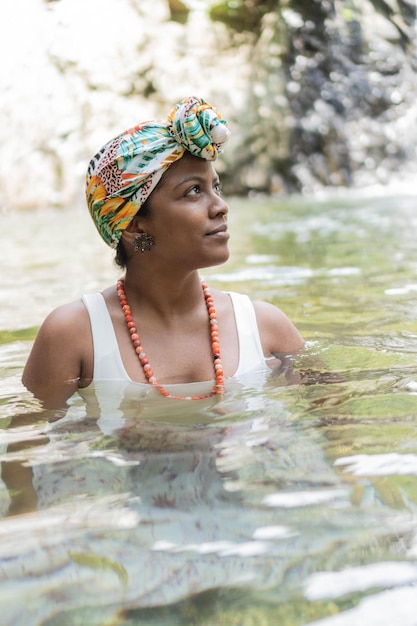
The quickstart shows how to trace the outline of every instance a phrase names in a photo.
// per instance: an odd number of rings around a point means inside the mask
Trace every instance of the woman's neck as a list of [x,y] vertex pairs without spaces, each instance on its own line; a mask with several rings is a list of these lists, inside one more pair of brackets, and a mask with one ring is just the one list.
[[186,275],[179,276],[172,273],[168,275],[154,277],[151,272],[144,274],[127,268],[125,278],[126,297],[131,307],[139,306],[143,309],[150,310],[161,317],[168,319],[186,312],[203,303],[201,283],[200,276],[196,270]]

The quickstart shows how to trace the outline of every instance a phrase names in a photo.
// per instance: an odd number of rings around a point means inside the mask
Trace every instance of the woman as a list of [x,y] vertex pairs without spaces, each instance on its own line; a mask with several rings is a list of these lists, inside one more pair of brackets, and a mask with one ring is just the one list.
[[105,145],[90,163],[87,175],[87,204],[100,234],[109,245],[117,248],[116,262],[125,269],[125,278],[98,294],[91,294],[78,301],[60,307],[51,313],[42,325],[23,373],[24,385],[49,408],[61,408],[75,392],[108,381],[125,381],[137,396],[148,395],[186,400],[199,400],[222,395],[230,380],[268,368],[265,360],[297,352],[304,344],[300,334],[283,312],[268,303],[248,301],[247,297],[208,289],[201,281],[198,270],[223,263],[229,258],[227,221],[228,207],[221,194],[219,179],[213,164],[230,134],[226,124],[214,107],[201,99],[190,97],[177,104],[166,121],[145,122],[123,133]]

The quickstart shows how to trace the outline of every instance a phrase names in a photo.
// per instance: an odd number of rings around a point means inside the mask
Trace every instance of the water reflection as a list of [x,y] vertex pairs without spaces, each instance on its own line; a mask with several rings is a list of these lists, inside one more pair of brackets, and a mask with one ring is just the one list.
[[[415,623],[417,467],[417,439],[414,425],[417,408],[417,332],[414,281],[417,259],[412,229],[417,225],[412,198],[326,202],[237,203],[232,215],[235,251],[227,267],[208,271],[210,283],[276,302],[292,317],[308,340],[307,351],[296,363],[305,384],[287,386],[282,378],[272,376],[263,384],[237,388],[220,404],[187,413],[160,409],[139,418],[134,402],[104,428],[100,410],[75,396],[67,414],[44,412],[20,385],[20,374],[36,327],[51,307],[116,280],[110,258],[82,216],[45,214],[54,233],[53,242],[40,225],[41,215],[26,214],[27,228],[42,233],[30,247],[20,233],[6,244],[7,277],[0,296],[4,305],[0,338],[0,459],[2,467],[0,486],[0,606],[5,626],[180,624],[263,624],[339,626]],[[6,216],[7,232],[15,232],[16,216]],[[65,245],[67,240],[79,242],[79,247]]]
[[[351,506],[352,483],[338,476],[323,454],[321,434],[295,422],[282,404],[273,402],[261,412],[228,414],[207,425],[185,426],[131,419],[109,436],[103,435],[92,416],[12,426],[3,436],[9,450],[0,459],[6,466],[18,462],[32,473],[20,477],[26,505],[34,507],[32,512],[13,509],[0,526],[3,582],[0,592],[0,605],[7,624],[19,623],[21,604],[9,604],[12,592],[43,620],[62,614],[92,604],[103,609],[97,613],[100,619],[118,608],[158,607],[208,590],[249,588],[279,601],[289,594],[302,594],[304,582],[315,572],[373,560],[374,554],[394,555],[411,531],[406,516],[375,509],[367,503],[364,507]],[[10,474],[2,475],[7,483]]]

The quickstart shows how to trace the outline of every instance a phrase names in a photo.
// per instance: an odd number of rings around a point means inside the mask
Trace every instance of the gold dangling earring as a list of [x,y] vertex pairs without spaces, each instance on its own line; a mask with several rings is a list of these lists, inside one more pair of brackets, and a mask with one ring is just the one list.
[[155,241],[153,237],[146,233],[139,233],[137,236],[136,234],[133,244],[134,249],[137,253],[139,250],[142,254],[146,251],[150,251],[154,245]]

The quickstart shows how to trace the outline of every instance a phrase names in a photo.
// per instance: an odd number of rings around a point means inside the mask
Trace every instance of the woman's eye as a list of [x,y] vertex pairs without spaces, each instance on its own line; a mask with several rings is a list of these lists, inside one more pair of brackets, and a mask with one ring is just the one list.
[[199,185],[195,185],[189,189],[186,193],[186,195],[194,195],[200,193],[200,187]]
[[[185,195],[187,196],[192,195],[198,195],[205,191],[203,187],[203,190],[200,184],[195,184],[197,185],[194,185],[186,191]],[[220,182],[216,182],[218,183],[214,183],[213,188],[216,193],[220,195],[221,195],[222,191]]]

